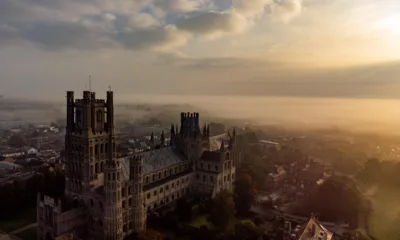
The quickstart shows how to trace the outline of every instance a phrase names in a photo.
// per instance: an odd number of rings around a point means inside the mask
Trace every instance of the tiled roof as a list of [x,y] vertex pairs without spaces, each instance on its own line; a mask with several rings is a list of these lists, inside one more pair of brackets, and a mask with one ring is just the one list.
[[12,163],[1,161],[0,164],[0,169],[7,169],[9,170],[17,168],[21,167],[17,165]]
[[303,224],[295,234],[295,240],[331,240],[333,236],[333,234],[323,226],[316,220],[314,216],[311,216],[305,224]]
[[[141,155],[143,160],[143,174],[154,172],[185,161],[185,157],[175,151],[175,148],[171,147],[162,147],[164,148],[155,149],[150,151],[134,154],[137,156]],[[122,170],[124,180],[129,180],[129,173],[130,165],[129,161],[131,156],[126,156],[128,157],[121,158]]]

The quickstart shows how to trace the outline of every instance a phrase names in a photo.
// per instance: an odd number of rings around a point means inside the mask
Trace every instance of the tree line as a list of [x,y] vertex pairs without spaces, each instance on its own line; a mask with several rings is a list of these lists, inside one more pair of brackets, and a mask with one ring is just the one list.
[[[220,233],[215,239],[225,239],[228,235],[230,239],[238,239],[242,240],[247,239],[252,239],[259,235],[258,229],[254,223],[248,220],[240,221],[236,221],[237,217],[246,217],[256,198],[256,185],[252,178],[247,174],[239,173],[235,182],[235,188],[233,192],[227,190],[223,190],[217,194],[214,198],[205,202],[203,207],[208,215],[207,221],[212,225],[213,229]],[[181,221],[188,222],[192,220],[192,205],[188,203],[183,199],[179,199],[177,204],[176,213],[178,217]],[[208,226],[201,226],[202,232],[205,233],[209,230]]]
[[359,191],[354,180],[346,176],[332,176],[324,181],[318,188],[305,199],[294,206],[293,205],[292,213],[302,215],[308,215],[312,213],[316,214],[320,220],[333,222],[340,221],[345,221],[349,222],[351,226],[356,227],[358,226],[358,217],[361,212],[367,212],[371,210],[368,202]]
[[37,173],[30,178],[24,181],[16,180],[11,183],[0,185],[0,213],[0,220],[7,220],[11,216],[21,214],[25,211],[36,207],[37,201],[37,196],[38,192],[57,199],[63,197],[65,186],[65,177],[63,172],[59,171],[54,171],[44,170]]

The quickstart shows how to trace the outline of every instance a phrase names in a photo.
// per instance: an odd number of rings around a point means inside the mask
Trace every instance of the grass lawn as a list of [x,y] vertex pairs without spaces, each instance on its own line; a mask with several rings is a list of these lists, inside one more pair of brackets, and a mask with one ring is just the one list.
[[32,227],[32,228],[27,229],[19,233],[15,234],[18,238],[20,238],[24,240],[36,240],[37,238],[37,229],[36,227]]
[[[199,228],[203,226],[205,226],[209,228],[209,229],[213,229],[214,227],[211,223],[207,221],[208,216],[207,214],[203,214],[198,216],[191,221],[189,225],[194,227]],[[230,225],[228,228],[229,229],[233,229],[234,225],[239,222],[241,221],[245,221],[250,220],[247,218],[236,218]]]
[[30,224],[36,222],[36,208],[27,210],[22,214],[14,215],[15,216],[10,216],[8,220],[6,220],[0,221],[0,231],[3,231],[7,233],[15,230]]
[[198,216],[192,220],[192,222],[188,225],[194,226],[192,227],[200,228],[201,226],[205,226],[210,227],[211,224],[207,221],[208,215],[200,215]]

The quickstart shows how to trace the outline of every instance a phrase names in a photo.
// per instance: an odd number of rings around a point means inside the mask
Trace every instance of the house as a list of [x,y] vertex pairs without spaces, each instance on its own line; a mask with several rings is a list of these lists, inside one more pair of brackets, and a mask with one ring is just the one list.
[[38,154],[38,150],[34,148],[28,148],[26,152],[28,154],[26,155],[32,156],[33,155],[37,155]]
[[299,240],[331,240],[333,237],[333,233],[331,232],[325,227],[312,215],[304,224],[300,225],[297,226],[291,234],[290,238],[288,239]]
[[283,167],[279,166],[275,166],[275,170],[269,174],[268,173],[267,180],[267,186],[274,188],[278,187],[279,184],[284,180],[286,176],[286,172]]
[[1,161],[0,164],[0,169],[3,170],[13,172],[19,171],[22,167],[18,165],[8,162]]
[[14,148],[6,147],[8,148],[4,148],[0,149],[0,156],[7,158],[9,157],[14,158],[24,156],[26,153],[24,149],[18,148]]

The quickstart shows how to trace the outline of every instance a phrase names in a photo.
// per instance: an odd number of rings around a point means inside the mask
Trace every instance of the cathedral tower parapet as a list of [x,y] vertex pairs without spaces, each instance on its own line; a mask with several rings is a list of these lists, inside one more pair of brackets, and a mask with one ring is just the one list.
[[65,138],[66,177],[66,191],[68,195],[73,195],[85,193],[103,184],[102,175],[104,165],[107,159],[109,146],[115,149],[114,123],[113,92],[107,91],[107,100],[101,99],[96,99],[96,93],[84,90],[82,99],[75,99],[73,91],[68,91],[66,103],[67,107],[67,122]]

